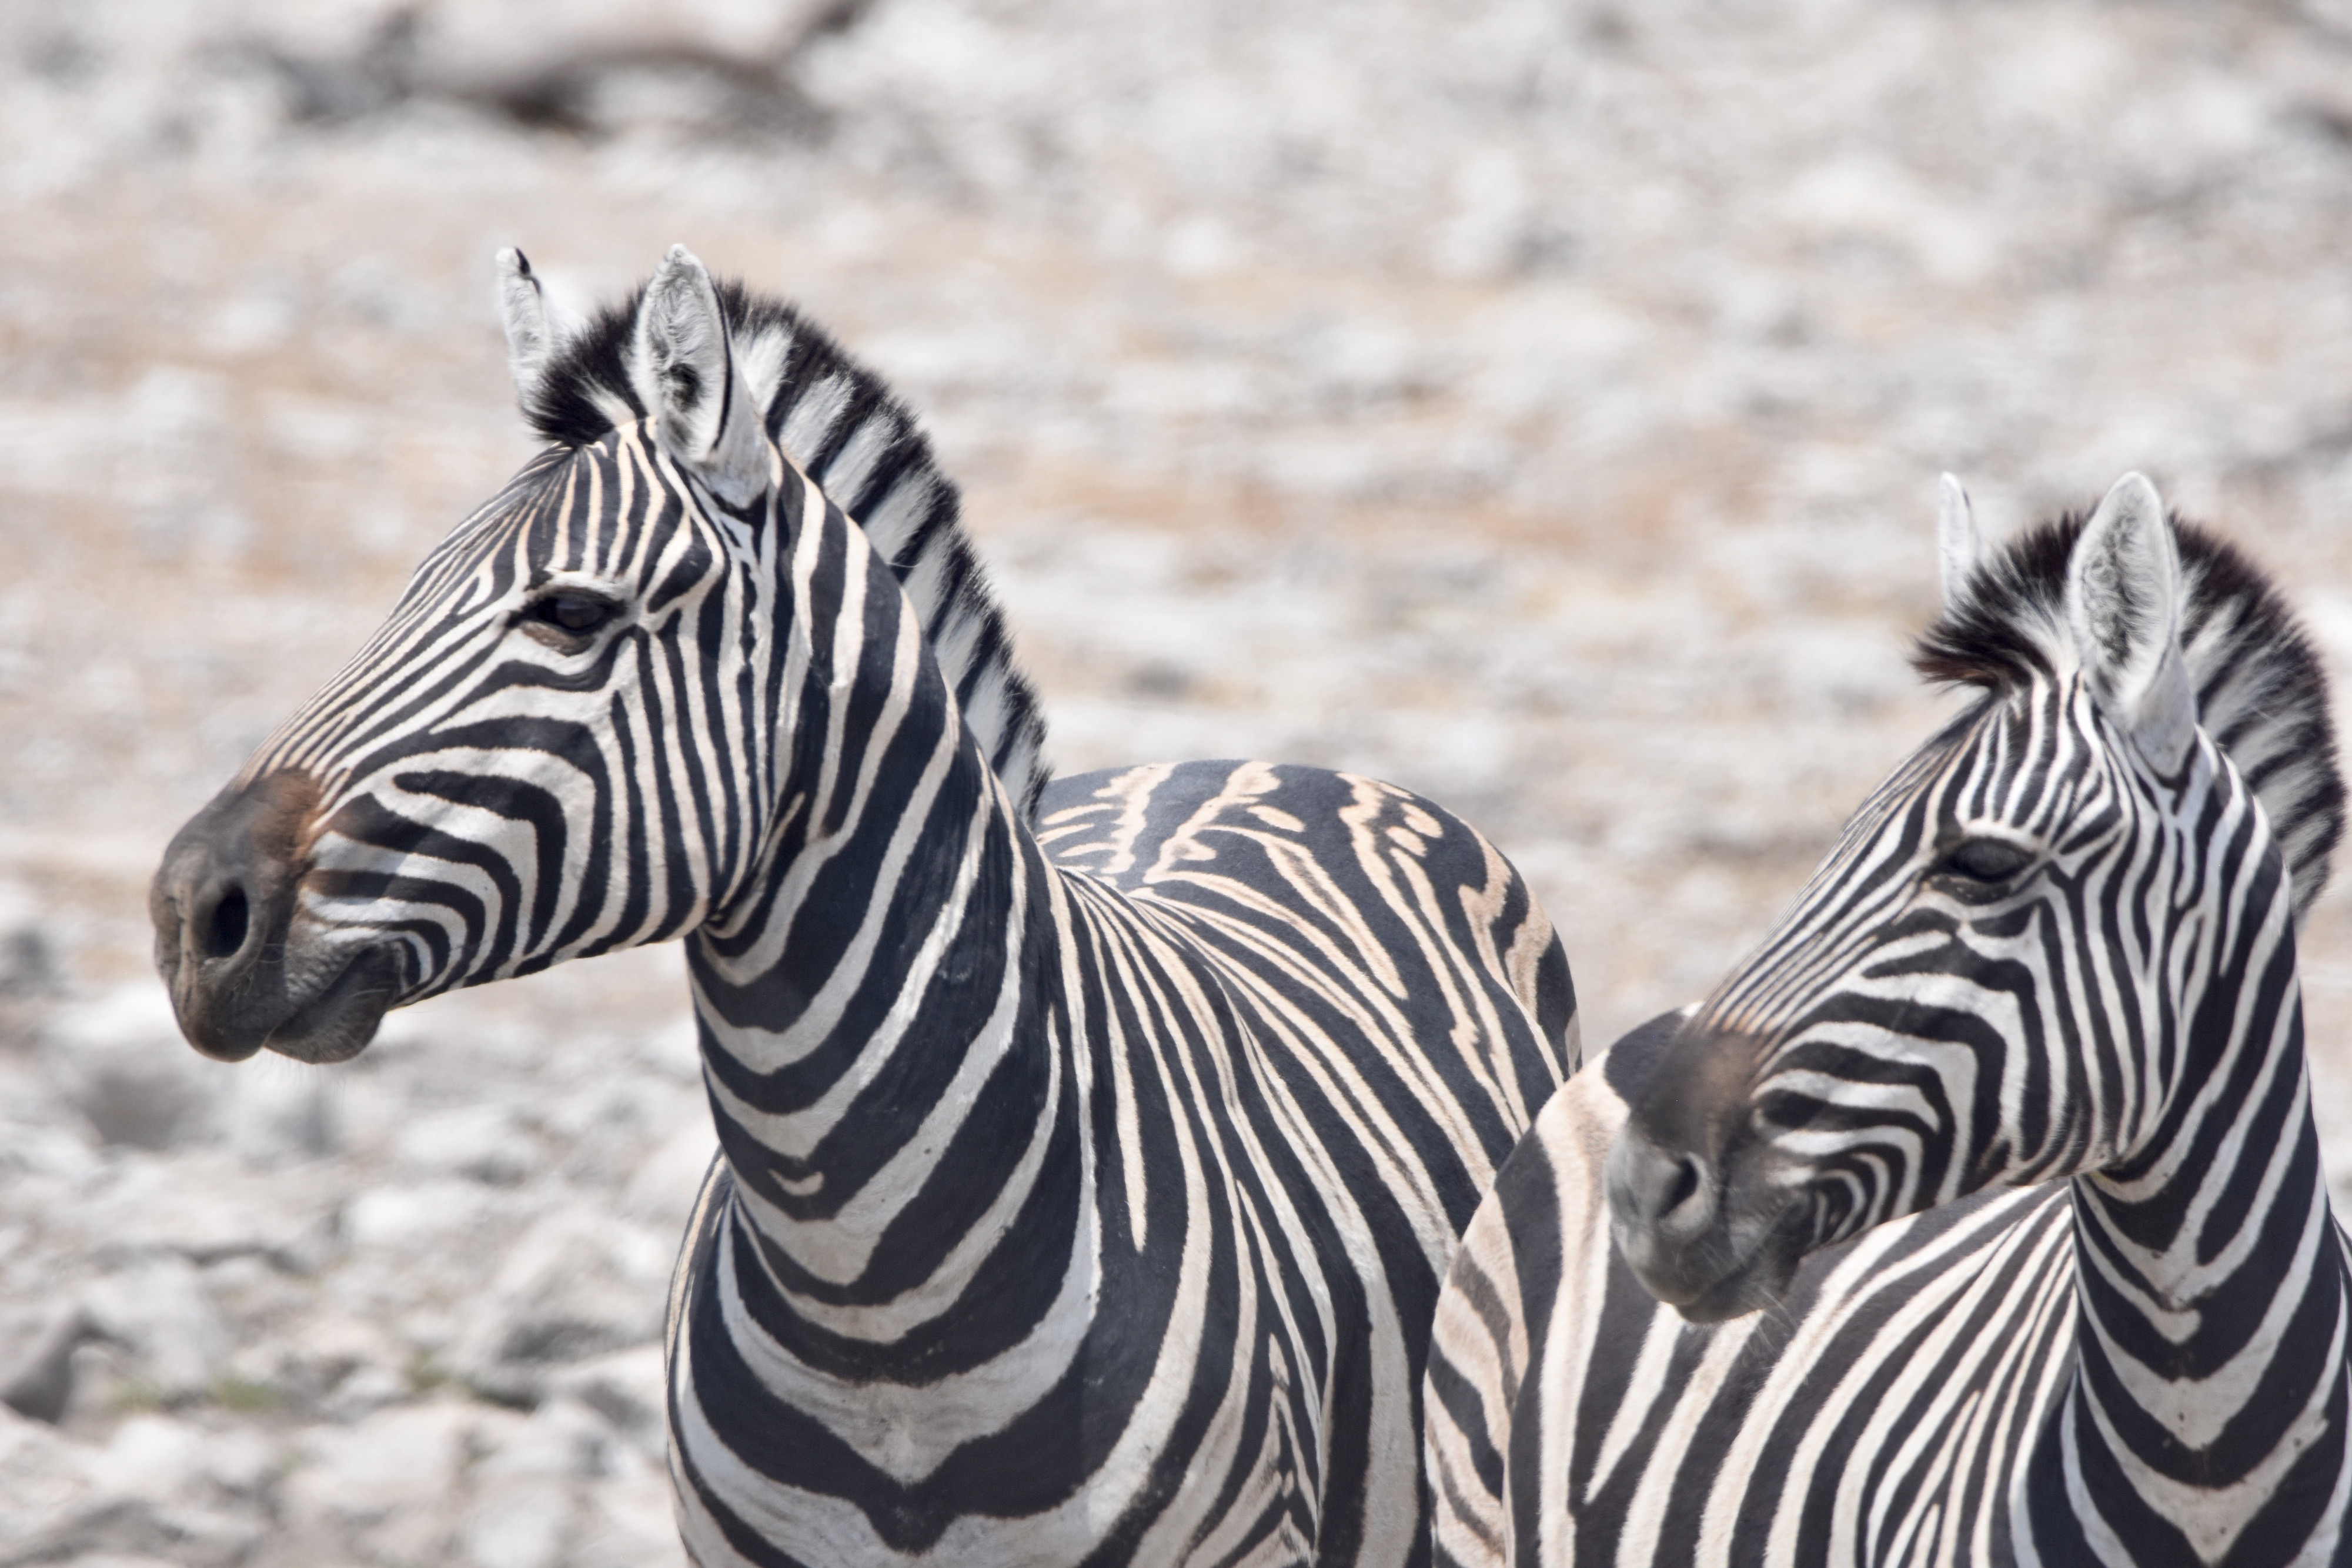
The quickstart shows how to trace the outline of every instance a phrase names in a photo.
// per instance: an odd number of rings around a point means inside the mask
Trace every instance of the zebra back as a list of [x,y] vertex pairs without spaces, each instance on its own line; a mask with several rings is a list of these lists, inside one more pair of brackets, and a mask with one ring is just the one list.
[[[856,361],[794,307],[730,281],[716,285],[738,375],[761,399],[766,430],[788,455],[864,530],[906,591],[968,725],[1024,819],[1032,820],[1050,771],[1044,754],[1045,723],[1034,686],[1015,664],[1004,617],[961,518],[960,491],[941,469],[927,435],[878,374]],[[636,322],[643,288],[599,312],[553,349],[543,371],[521,394],[521,409],[538,434],[566,448],[579,448],[648,413],[647,369],[637,362]]]

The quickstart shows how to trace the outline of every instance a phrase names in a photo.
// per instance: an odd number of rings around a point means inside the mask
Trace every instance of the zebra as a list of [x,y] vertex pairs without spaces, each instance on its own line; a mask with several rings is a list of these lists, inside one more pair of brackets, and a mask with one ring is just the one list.
[[1941,524],[1947,600],[1915,663],[1974,698],[1870,795],[1771,934],[1703,1002],[1650,1021],[1594,1057],[1543,1111],[1472,1223],[1442,1296],[1424,1396],[1437,1560],[1447,1564],[2278,1563],[2350,1561],[2347,1243],[2330,1211],[2308,1095],[2294,958],[2295,925],[2323,886],[2346,810],[2321,668],[2271,583],[2232,546],[2167,514],[2153,485],[2130,475],[2098,505],[1981,550],[1964,493],[1946,476]]
[[160,965],[185,1036],[206,1055],[343,1061],[364,1048],[387,1008],[620,947],[682,936],[718,1145],[674,1273],[667,1330],[671,1468],[681,1536],[696,1563],[1423,1563],[1430,1511],[1418,1457],[1420,1372],[1444,1270],[1494,1170],[1578,1058],[1572,979],[1547,915],[1492,844],[1425,799],[1360,775],[1250,761],[1191,761],[1046,780],[1043,722],[930,445],[893,394],[793,308],[714,278],[682,246],[632,298],[584,322],[558,314],[519,253],[500,253],[502,308],[522,410],[547,446],[426,558],[383,627],[172,841],[150,894]]

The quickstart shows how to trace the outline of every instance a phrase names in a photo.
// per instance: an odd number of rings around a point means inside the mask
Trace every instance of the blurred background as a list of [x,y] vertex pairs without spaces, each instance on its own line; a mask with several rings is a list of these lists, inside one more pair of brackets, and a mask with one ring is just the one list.
[[[1763,932],[1868,787],[1950,709],[1903,662],[1935,602],[1934,476],[1958,472],[1995,538],[2140,468],[2282,576],[2342,686],[2352,662],[2352,4],[1685,3],[1681,0],[11,0],[0,29],[0,1566],[672,1563],[655,1330],[671,1252],[709,1145],[676,953],[630,954],[415,1009],[349,1067],[206,1064],[178,1041],[149,967],[143,884],[170,833],[373,627],[420,554],[526,456],[492,302],[492,251],[513,243],[579,307],[629,287],[671,243],[809,308],[924,413],[997,575],[1064,768],[1247,754],[1364,769],[1423,789],[1484,827],[1530,876],[1565,936],[1594,1042],[1699,993]],[[2339,1181],[2352,1173],[2352,903],[2331,893],[2305,943],[2319,1106]]]

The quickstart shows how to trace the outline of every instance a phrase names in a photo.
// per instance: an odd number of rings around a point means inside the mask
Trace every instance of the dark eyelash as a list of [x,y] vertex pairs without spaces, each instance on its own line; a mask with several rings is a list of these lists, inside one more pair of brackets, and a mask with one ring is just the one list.
[[569,638],[587,637],[618,617],[621,606],[602,595],[577,589],[556,589],[531,601],[524,610],[525,617],[552,629]]
[[1953,876],[1979,884],[1994,884],[2008,882],[2033,864],[2038,856],[2030,848],[2007,840],[1992,838],[1966,838],[1943,854],[1935,867],[1935,873]]

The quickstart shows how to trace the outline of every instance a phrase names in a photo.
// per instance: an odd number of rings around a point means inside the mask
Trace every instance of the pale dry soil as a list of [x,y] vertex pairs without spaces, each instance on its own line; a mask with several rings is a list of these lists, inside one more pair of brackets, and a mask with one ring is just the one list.
[[[438,8],[395,71],[377,33],[386,7],[104,2],[0,16],[0,1372],[46,1419],[0,1411],[0,1564],[649,1563],[671,1561],[654,1334],[670,1255],[709,1144],[676,954],[635,953],[416,1008],[346,1068],[205,1064],[176,1040],[148,967],[143,883],[169,834],[362,639],[425,548],[526,456],[488,296],[492,248],[516,243],[580,303],[622,289],[682,239],[719,269],[796,297],[905,391],[959,477],[1068,770],[1175,757],[1252,755],[1362,769],[1421,789],[1484,827],[1528,873],[1566,938],[1593,1040],[1699,994],[1767,929],[1868,787],[1951,707],[1906,672],[1906,642],[1934,610],[1934,475],[1958,469],[1995,537],[2142,468],[2280,575],[2339,685],[2352,677],[2351,47],[2330,6],[1817,5],[1774,8],[1368,5],[1343,36],[1303,2],[1221,8],[887,0],[790,51],[790,8],[728,5]],[[2335,1170],[2352,1177],[2352,903],[2331,892],[2305,936],[2315,1101]],[[568,119],[530,126],[499,107],[561,65]]]

